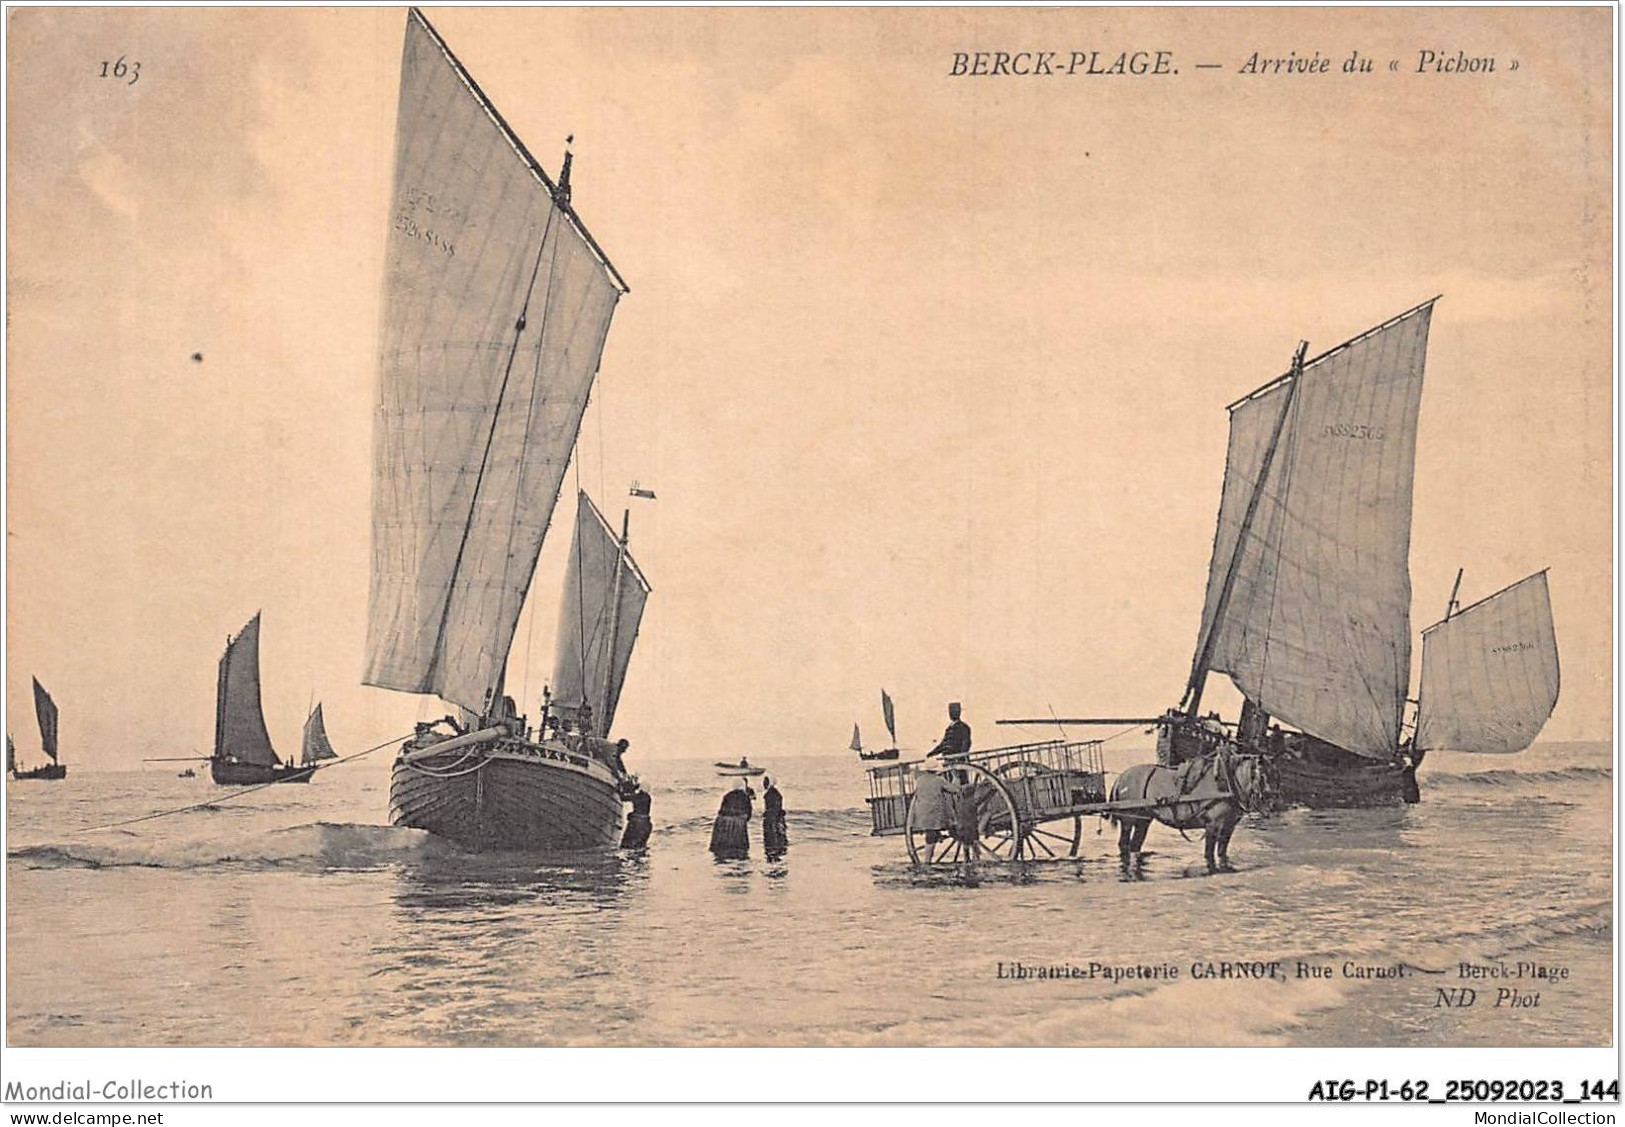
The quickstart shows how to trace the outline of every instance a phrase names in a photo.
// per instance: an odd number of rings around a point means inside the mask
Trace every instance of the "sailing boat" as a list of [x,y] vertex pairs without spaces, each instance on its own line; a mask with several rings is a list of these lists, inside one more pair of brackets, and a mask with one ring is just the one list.
[[300,766],[312,766],[328,760],[334,760],[339,757],[332,747],[326,734],[321,702],[317,702],[307,718],[303,730]]
[[503,688],[509,651],[577,437],[614,308],[627,287],[571,206],[568,151],[557,183],[550,179],[421,12],[412,8],[406,20],[385,280],[375,450],[373,539],[365,683],[402,692],[436,695],[458,707],[456,715],[420,725],[392,765],[391,821],[431,831],[469,848],[565,850],[615,846],[622,830],[622,803],[637,790],[611,728],[649,588],[629,551],[625,517],[618,538],[584,493],[580,492],[561,613],[553,696],[544,694],[541,723],[533,729]]
[[893,704],[888,694],[882,689],[881,694],[882,710],[885,724],[891,739],[892,747],[873,751],[864,751],[857,726],[855,722],[851,750],[857,751],[861,760],[871,761],[878,760],[895,760],[899,758],[900,752],[896,745],[895,722]]
[[288,782],[308,782],[314,771],[283,762],[272,747],[263,716],[260,691],[259,656],[260,613],[256,613],[237,636],[229,638],[219,663],[217,682],[217,702],[214,749],[209,761],[212,781],[225,785],[243,785]]
[[7,768],[14,778],[20,780],[60,780],[66,777],[66,766],[59,761],[58,730],[58,710],[49,694],[37,680],[33,678],[32,685],[36,708],[36,716],[41,735],[43,753],[49,761],[35,768],[18,770],[14,743],[9,732],[7,738]]
[[[1231,405],[1226,470],[1197,648],[1183,701],[1159,719],[1158,759],[1175,764],[1227,744],[1267,755],[1278,769],[1282,800],[1313,807],[1361,806],[1419,799],[1414,770],[1429,749],[1515,753],[1533,741],[1554,708],[1558,692],[1557,652],[1545,572],[1536,574],[1429,628],[1423,635],[1422,681],[1413,724],[1405,723],[1411,661],[1409,548],[1417,423],[1429,326],[1436,297],[1306,362],[1301,345],[1289,372]],[[1208,673],[1226,672],[1245,698],[1238,724],[1199,712]]]

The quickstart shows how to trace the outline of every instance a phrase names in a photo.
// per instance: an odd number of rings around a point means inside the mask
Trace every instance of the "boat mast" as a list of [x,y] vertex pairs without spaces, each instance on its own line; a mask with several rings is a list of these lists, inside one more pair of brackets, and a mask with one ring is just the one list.
[[[608,713],[613,683],[622,587],[625,573],[625,561],[629,531],[629,509],[623,509],[623,525],[618,543],[615,567],[615,578],[611,598],[610,619],[604,676],[602,702],[604,714]],[[609,737],[606,723],[600,736]],[[598,718],[598,723],[604,723],[603,718]]]
[[1265,486],[1287,418],[1291,411],[1302,375],[1308,342],[1301,340],[1294,356],[1285,400],[1276,422],[1238,532],[1236,541],[1215,608],[1212,624],[1205,636],[1187,687],[1185,712],[1194,718],[1198,712],[1217,633],[1226,613],[1253,520],[1264,493]]
[[[1447,622],[1460,610],[1458,596],[1464,573],[1464,568],[1458,568],[1458,572],[1454,582],[1444,617],[1440,622]],[[1416,731],[1419,722],[1421,709],[1421,688],[1418,684],[1418,696],[1413,699],[1407,699],[1406,703],[1414,705],[1415,709],[1411,726],[1412,730],[1409,741],[1402,741],[1402,746],[1414,746]]]

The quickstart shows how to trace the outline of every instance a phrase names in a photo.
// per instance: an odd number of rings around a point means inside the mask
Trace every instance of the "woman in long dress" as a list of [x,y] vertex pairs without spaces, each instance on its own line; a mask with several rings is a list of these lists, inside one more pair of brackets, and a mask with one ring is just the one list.
[[742,780],[723,796],[713,827],[710,849],[718,859],[748,857],[749,845],[747,826],[752,814],[751,796],[747,784]]
[[776,860],[788,850],[787,824],[782,795],[770,777],[764,777],[764,811],[762,825],[762,838],[764,850],[770,860]]

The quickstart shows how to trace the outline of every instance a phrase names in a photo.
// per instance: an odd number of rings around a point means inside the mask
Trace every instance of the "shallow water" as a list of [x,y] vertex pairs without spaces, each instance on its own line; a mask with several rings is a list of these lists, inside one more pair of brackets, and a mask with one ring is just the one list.
[[[843,757],[799,757],[765,763],[785,791],[792,848],[783,860],[714,861],[705,848],[722,780],[700,760],[634,764],[653,794],[655,830],[648,853],[584,859],[469,855],[422,832],[386,826],[388,762],[367,760],[325,771],[309,786],[274,786],[214,807],[98,833],[82,829],[234,792],[169,772],[73,773],[62,783],[7,783],[8,1034],[17,1045],[677,1044],[900,1045],[981,1044],[1605,1045],[1612,1020],[1610,748],[1605,744],[1543,744],[1516,758],[1429,757],[1420,806],[1367,811],[1293,812],[1245,820],[1231,847],[1238,873],[1207,876],[1199,840],[1154,827],[1141,880],[1120,873],[1114,831],[1087,821],[1081,859],[945,876],[912,872],[900,839],[870,837],[863,766]],[[999,965],[1175,966],[1178,979],[1009,979]],[[1462,980],[1460,962],[1566,967],[1563,980]],[[1281,961],[1280,978],[1194,978],[1208,963]],[[1344,964],[1387,968],[1406,964],[1402,979],[1347,978]],[[1478,989],[1473,1007],[1442,1006],[1439,987]],[[1541,995],[1534,1006],[1493,1005],[1501,988]],[[1147,757],[1112,745],[1112,769]],[[1329,968],[1332,977],[1297,977],[1298,962]]]

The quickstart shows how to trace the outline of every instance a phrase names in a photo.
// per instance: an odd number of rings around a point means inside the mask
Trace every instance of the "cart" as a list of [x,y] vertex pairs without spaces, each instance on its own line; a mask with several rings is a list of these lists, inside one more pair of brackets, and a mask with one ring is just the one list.
[[[914,864],[955,864],[970,860],[1021,861],[1077,856],[1081,844],[1084,817],[1131,804],[1108,802],[1101,741],[1072,742],[1056,740],[986,750],[938,761],[898,763],[869,769],[872,836],[904,836],[909,855]],[[922,770],[933,768],[943,777],[943,815],[934,827],[918,824],[914,797]],[[1051,824],[1071,822],[1058,832]]]

